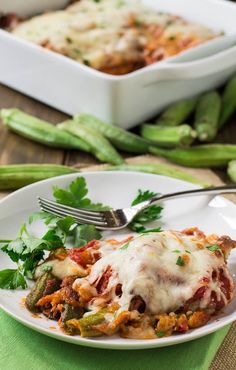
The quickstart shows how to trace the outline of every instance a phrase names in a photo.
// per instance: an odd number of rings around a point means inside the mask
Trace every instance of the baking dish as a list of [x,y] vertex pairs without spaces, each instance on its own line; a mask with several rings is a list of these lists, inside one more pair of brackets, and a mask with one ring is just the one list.
[[[163,108],[172,102],[218,86],[226,80],[236,69],[236,44],[232,43],[223,50],[210,56],[201,58],[201,47],[199,47],[199,55],[192,61],[181,61],[181,57],[171,58],[122,76],[111,76],[98,71],[36,45],[17,38],[5,31],[0,30],[0,44],[1,48],[0,69],[0,82],[42,101],[66,113],[71,114],[82,112],[92,113],[106,122],[114,123],[124,128],[130,128],[141,122],[150,118],[156,114]],[[235,4],[220,0],[155,0],[143,0],[143,3],[155,9],[171,12],[219,31],[224,31],[226,35],[236,35],[236,8]],[[186,59],[191,50],[183,54]],[[197,47],[194,54],[198,54]]]
[[12,13],[16,13],[21,16],[31,16],[32,14],[36,14],[40,13],[49,9],[51,10],[61,8],[66,6],[68,2],[68,0],[30,0],[24,1],[26,0],[0,0],[0,11],[2,11]]

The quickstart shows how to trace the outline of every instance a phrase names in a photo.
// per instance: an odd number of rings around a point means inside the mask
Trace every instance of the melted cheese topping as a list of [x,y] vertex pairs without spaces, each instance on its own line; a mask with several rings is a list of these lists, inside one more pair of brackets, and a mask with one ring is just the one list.
[[[87,64],[97,69],[101,69],[105,66],[116,65],[129,62],[136,62],[142,60],[144,46],[147,42],[150,35],[149,25],[156,25],[165,30],[164,35],[164,46],[170,37],[178,35],[178,39],[184,38],[193,37],[199,42],[203,42],[215,36],[214,32],[203,26],[187,22],[181,18],[167,13],[158,12],[148,8],[139,1],[113,0],[104,0],[97,2],[93,0],[82,0],[64,10],[44,14],[30,19],[17,25],[12,32],[16,35],[27,40],[44,46],[68,56],[82,63]],[[148,27],[141,27],[143,25]]]
[[86,274],[85,270],[79,265],[68,257],[67,257],[63,260],[55,259],[44,263],[37,268],[35,274],[35,278],[41,277],[40,276],[44,273],[43,268],[47,266],[52,268],[51,272],[52,272],[53,275],[62,280],[66,277],[75,275],[78,276],[85,276]]
[[[117,302],[120,306],[120,310],[128,310],[131,301],[134,296],[141,296],[146,303],[146,311],[152,314],[164,313],[174,311],[180,307],[188,300],[193,297],[194,293],[204,284],[202,280],[209,278],[208,286],[215,291],[218,297],[222,296],[219,283],[212,281],[212,271],[226,265],[223,256],[219,256],[205,248],[207,242],[198,237],[186,235],[180,232],[169,231],[147,234],[137,237],[130,242],[127,248],[109,248],[106,243],[99,249],[102,256],[92,267],[89,275],[85,278],[75,280],[74,287],[75,291],[81,286],[95,286],[106,270],[110,267],[112,271],[105,292],[112,292],[112,301]],[[209,294],[205,294],[201,301],[201,308],[206,308],[209,304],[210,298]],[[115,295],[115,289],[118,284],[122,284],[122,295],[119,297]],[[96,297],[90,304],[90,309],[97,309]],[[183,258],[186,262],[184,266],[180,266],[177,262],[179,257]],[[100,295],[97,300],[102,300]]]

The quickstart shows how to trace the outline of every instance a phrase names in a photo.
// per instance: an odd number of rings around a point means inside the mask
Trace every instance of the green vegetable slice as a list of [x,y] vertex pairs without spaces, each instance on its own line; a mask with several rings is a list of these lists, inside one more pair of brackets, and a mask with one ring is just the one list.
[[11,130],[15,132],[24,137],[51,147],[70,149],[77,149],[89,152],[90,151],[90,147],[85,141],[70,134],[66,132],[63,132],[53,125],[49,123],[38,118],[32,116],[21,111],[17,109],[1,109],[0,114],[4,124]]
[[121,156],[109,142],[109,141],[98,132],[95,132],[91,129],[77,122],[72,121],[68,121],[57,125],[63,132],[68,132],[76,137],[78,137],[86,142],[90,147],[91,151],[100,161],[115,164],[120,164],[124,162]]
[[105,123],[93,116],[89,114],[83,113],[74,117],[74,121],[78,122],[86,127],[101,133],[103,135],[117,148],[124,151],[138,154],[147,153],[149,144],[146,140],[137,135],[114,125],[108,124]]

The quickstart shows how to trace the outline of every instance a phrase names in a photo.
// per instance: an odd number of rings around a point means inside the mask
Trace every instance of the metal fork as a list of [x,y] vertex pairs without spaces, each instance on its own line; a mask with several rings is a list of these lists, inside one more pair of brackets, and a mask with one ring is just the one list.
[[236,192],[236,185],[213,187],[205,189],[200,189],[184,191],[155,196],[152,198],[137,205],[128,208],[118,209],[113,209],[106,211],[95,211],[83,208],[75,208],[57,203],[51,200],[40,197],[38,197],[39,205],[42,210],[60,217],[72,216],[78,224],[90,224],[94,225],[101,230],[118,230],[127,226],[141,210],[142,210],[153,204],[161,203],[161,201],[185,197],[201,195],[216,195]]

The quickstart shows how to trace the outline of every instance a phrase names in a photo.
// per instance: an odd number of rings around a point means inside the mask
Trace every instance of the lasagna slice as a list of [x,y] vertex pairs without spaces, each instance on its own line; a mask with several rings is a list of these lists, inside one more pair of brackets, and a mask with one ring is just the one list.
[[[115,240],[99,241],[93,241],[81,248],[73,248],[53,255],[36,270],[40,282],[44,277],[45,266],[51,266],[49,280],[61,279],[61,287],[48,294],[47,288],[32,301],[32,291],[26,301],[29,309],[35,308],[49,317],[58,320],[63,330],[70,334],[79,334],[83,336],[111,335],[117,333],[124,337],[140,339],[151,339],[160,336],[167,336],[177,332],[183,333],[207,323],[212,316],[216,314],[232,300],[234,286],[233,281],[227,266],[227,258],[232,248],[236,247],[236,242],[225,236],[219,237],[215,235],[207,236],[195,227],[181,232],[172,230],[155,233],[148,233],[133,237],[121,242]],[[69,272],[77,264],[80,268],[70,276],[66,270],[67,263]],[[64,277],[60,270],[59,264],[63,265]]]

